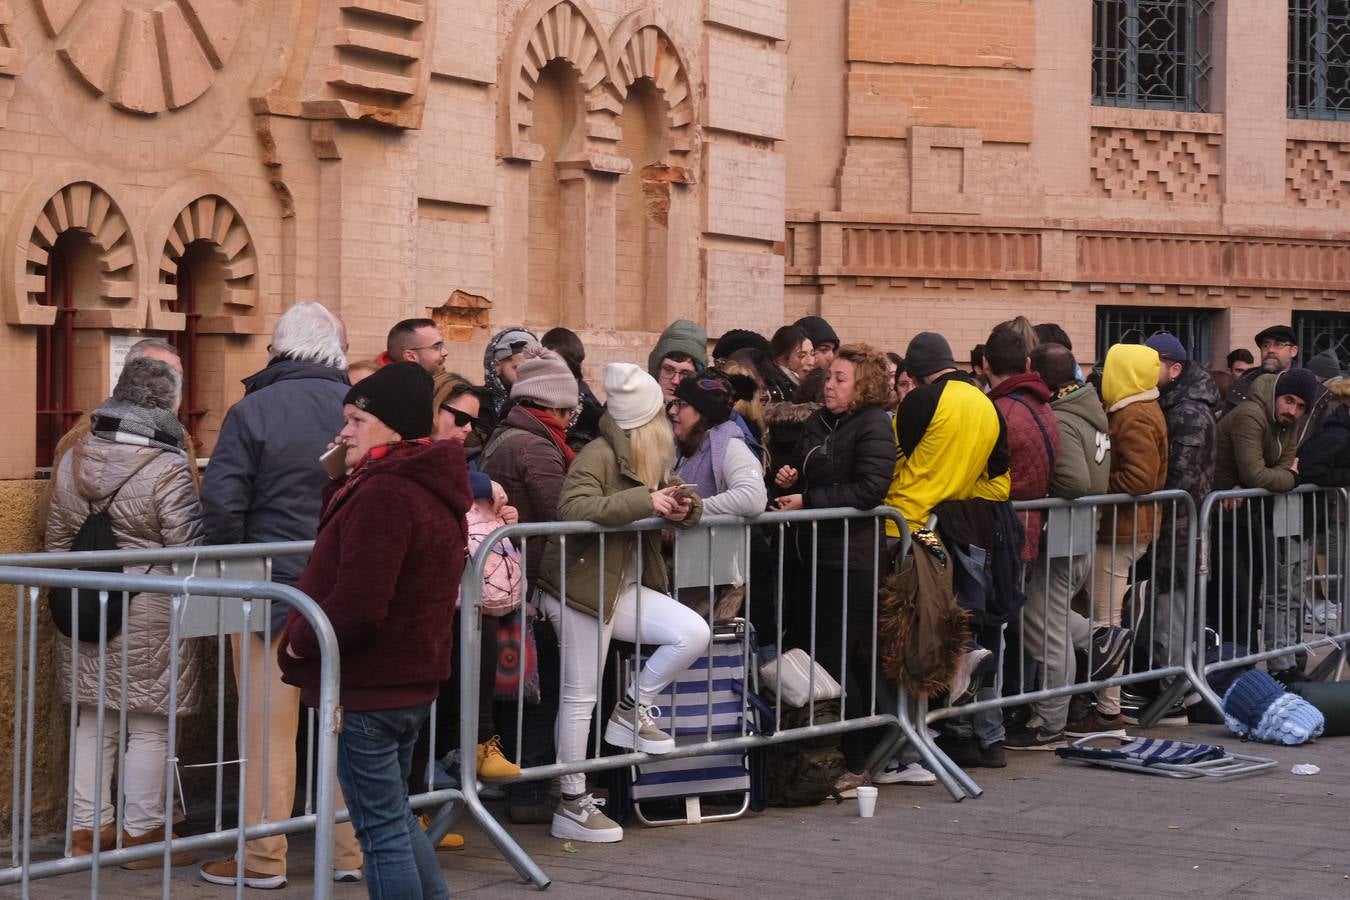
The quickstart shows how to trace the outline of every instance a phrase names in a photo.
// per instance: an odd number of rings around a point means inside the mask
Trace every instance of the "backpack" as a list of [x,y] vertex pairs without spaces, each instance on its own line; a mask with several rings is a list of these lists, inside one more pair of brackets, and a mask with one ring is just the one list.
[[[518,608],[523,595],[523,574],[519,550],[507,539],[500,541],[493,546],[483,570],[482,613],[491,616],[503,616]],[[495,530],[505,525],[504,520],[493,514],[484,502],[479,501],[472,504],[466,516],[467,526],[467,550],[470,561],[475,556],[484,540]]]
[[[55,587],[48,590],[48,608],[56,627],[61,634],[88,643],[98,643],[100,627],[100,591],[93,589],[74,589],[66,587]],[[73,537],[70,552],[119,550],[110,514],[111,507],[120,491],[154,457],[150,457],[133,471],[131,475],[111,494],[101,509],[92,510]],[[110,641],[121,633],[123,621],[123,607],[137,592],[108,591],[104,618],[106,624],[105,639]],[[124,571],[121,565],[83,567],[82,571],[120,574]],[[76,456],[72,461],[72,474],[79,464]]]
[[[845,771],[845,759],[839,748],[839,735],[829,735],[769,746],[764,755],[767,806],[814,806],[835,795],[835,784]],[[805,727],[811,722],[810,707],[793,707],[783,704],[777,730]],[[841,721],[840,700],[834,699],[815,703],[814,723],[819,725]],[[770,696],[766,701],[771,711],[776,702]]]

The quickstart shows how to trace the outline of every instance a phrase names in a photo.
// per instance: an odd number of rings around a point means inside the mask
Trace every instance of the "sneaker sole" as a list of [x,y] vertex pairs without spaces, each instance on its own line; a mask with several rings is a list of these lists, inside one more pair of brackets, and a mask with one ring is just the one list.
[[873,784],[882,785],[902,784],[918,786],[932,785],[937,783],[937,776],[932,774],[930,779],[918,779],[911,776],[903,777],[896,775],[889,776],[882,774],[873,777]]
[[606,727],[605,741],[614,746],[624,748],[631,748],[638,751],[654,754],[666,754],[672,752],[675,748],[675,742],[673,738],[668,738],[664,741],[649,741],[634,734],[631,729],[624,724],[610,720]]
[[557,839],[590,843],[615,843],[623,840],[623,830],[621,826],[615,826],[609,829],[591,829],[567,817],[555,816],[550,829],[551,836]]
[[1047,743],[1022,746],[1005,743],[1004,748],[1008,751],[1018,752],[1031,751],[1050,751],[1068,746],[1068,741],[1060,741]]
[[1065,733],[1066,737],[1080,738],[1085,737],[1112,737],[1126,740],[1128,736],[1125,728],[1119,729],[1110,729],[1098,731],[1079,732],[1067,731]]
[[[246,888],[258,890],[278,890],[286,887],[287,881],[284,876],[274,876],[265,878],[255,878],[245,877],[243,881]],[[234,887],[239,879],[235,876],[217,876],[199,870],[199,874],[203,881],[217,885]]]

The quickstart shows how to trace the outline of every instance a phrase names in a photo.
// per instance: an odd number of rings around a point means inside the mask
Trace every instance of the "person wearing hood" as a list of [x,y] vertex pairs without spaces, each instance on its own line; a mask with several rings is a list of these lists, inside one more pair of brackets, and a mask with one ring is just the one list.
[[[164,760],[176,754],[168,740],[171,691],[176,700],[175,716],[190,716],[202,707],[203,641],[187,639],[175,647],[170,640],[171,598],[161,593],[130,594],[120,632],[110,630],[105,644],[56,640],[61,674],[46,703],[73,697],[78,720],[73,737],[70,838],[72,856],[90,856],[96,842],[103,853],[112,850],[117,840],[116,796],[108,794],[115,769],[123,798],[121,847],[132,847],[164,840]],[[110,398],[91,413],[91,430],[79,438],[61,458],[52,476],[52,493],[45,534],[47,552],[69,551],[89,516],[106,511],[118,547],[127,550],[193,546],[202,542],[201,508],[190,471],[191,463],[177,417],[182,378],[163,361],[141,356],[126,364]],[[159,866],[159,857],[125,865],[135,870]],[[190,852],[173,853],[172,866],[191,863]],[[149,574],[170,575],[171,565],[151,566]],[[172,654],[179,655],[175,682],[170,676]],[[121,594],[113,594],[109,603],[121,605]],[[102,785],[94,776],[102,760]]]
[[540,345],[539,339],[530,331],[522,327],[510,327],[497,332],[489,342],[484,353],[484,390],[487,396],[477,432],[479,438],[485,441],[509,412],[511,386],[516,382],[517,370],[524,357],[527,348]]
[[[1248,398],[1219,420],[1214,489],[1259,488],[1278,494],[1293,490],[1301,482],[1297,454],[1297,422],[1317,399],[1321,387],[1308,369],[1293,368],[1279,374],[1266,374],[1254,379]],[[1239,560],[1236,553],[1225,557],[1247,565],[1250,571],[1232,573],[1235,583],[1229,587],[1226,574],[1216,581],[1221,609],[1226,593],[1235,608],[1211,619],[1224,632],[1235,620],[1238,632],[1229,639],[1244,640],[1251,620],[1251,598],[1264,589],[1263,627],[1267,648],[1296,642],[1301,620],[1298,608],[1301,581],[1301,548],[1296,538],[1276,539],[1272,526],[1273,504],[1267,500],[1257,500],[1258,514],[1238,517],[1239,526],[1245,531],[1247,521],[1251,521],[1251,543],[1240,543],[1228,551],[1248,547]],[[1296,657],[1290,654],[1270,660],[1267,667],[1272,674],[1297,673]],[[1222,540],[1232,543],[1232,537],[1220,530]],[[1265,568],[1274,568],[1274,577],[1266,577]],[[1257,540],[1265,547],[1264,552],[1256,553]]]
[[[1011,501],[1034,500],[1049,496],[1051,479],[1056,467],[1060,438],[1055,416],[1049,405],[1050,391],[1038,373],[1029,369],[1028,351],[1024,333],[1009,322],[995,328],[985,343],[984,368],[990,388],[989,396],[1006,424],[1008,442]],[[1027,562],[1038,558],[1045,514],[1041,511],[1024,512],[1025,540],[1021,552],[1022,561]]]
[[811,342],[815,369],[825,370],[829,369],[840,347],[840,338],[830,324],[821,316],[804,316],[792,324],[802,330]]
[[1320,432],[1298,448],[1297,457],[1301,483],[1315,484],[1321,487],[1350,487],[1350,379],[1339,378],[1327,383],[1334,402]]
[[[1213,377],[1196,361],[1190,359],[1184,344],[1172,333],[1158,332],[1144,342],[1159,354],[1159,401],[1167,425],[1168,443],[1167,490],[1184,490],[1192,496],[1197,511],[1213,485],[1217,434],[1216,412],[1222,399]],[[1166,665],[1181,665],[1189,639],[1184,626],[1188,576],[1187,547],[1194,529],[1184,506],[1176,503],[1164,503],[1158,537],[1153,546],[1154,565],[1147,566],[1152,576],[1151,597],[1141,629],[1152,637],[1154,660]]]
[[[1157,351],[1145,345],[1117,344],[1108,349],[1102,377],[1102,398],[1107,410],[1112,452],[1108,492],[1142,496],[1160,490],[1166,482],[1168,469],[1168,441],[1166,421],[1158,401],[1161,362]],[[1094,674],[1105,678],[1115,674],[1131,644],[1132,633],[1120,624],[1122,604],[1136,563],[1150,547],[1157,531],[1159,510],[1154,502],[1120,506],[1102,516],[1093,566],[1091,623],[1076,615],[1071,622],[1071,631],[1080,650],[1093,646],[1093,658],[1101,661]],[[1112,687],[1098,692],[1098,703],[1066,728],[1066,735],[1075,737],[1102,732],[1124,735],[1124,725],[1120,710],[1120,688]]]
[[702,327],[689,320],[677,320],[667,327],[660,336],[648,359],[648,373],[657,380],[666,403],[674,398],[676,387],[682,379],[692,376],[706,368],[708,362],[707,349],[708,340],[706,332]]
[[1343,378],[1339,360],[1334,350],[1328,349],[1315,355],[1308,361],[1307,368],[1314,375],[1320,387],[1313,402],[1298,423],[1296,435],[1297,445],[1301,447],[1321,430],[1334,399],[1329,389]]
[[[662,690],[708,650],[711,635],[705,620],[665,593],[670,583],[659,530],[549,537],[543,556],[535,599],[562,642],[560,707],[556,727],[558,763],[586,760],[592,715],[600,691],[596,660],[603,659],[612,638],[644,644],[646,662],[603,726],[603,739],[613,746],[656,754],[669,753],[675,748],[674,738],[658,728],[651,710]],[[631,363],[610,363],[603,378],[608,407],[601,419],[601,436],[578,453],[563,482],[557,513],[559,520],[590,522],[609,529],[660,516],[678,530],[694,526],[702,516],[703,505],[696,492],[672,476],[674,442],[660,387],[655,379]],[[561,797],[551,825],[552,836],[565,840],[612,844],[623,839],[623,828],[601,811],[602,802],[586,792],[586,774],[577,772],[560,776]]]
[[[1076,682],[1076,658],[1064,624],[1069,618],[1072,599],[1088,580],[1094,542],[1073,527],[1081,522],[1095,532],[1095,516],[1090,510],[1050,513],[1046,537],[1039,558],[1029,567],[1021,636],[1029,653],[1043,668],[1042,688],[1060,688]],[[1070,500],[1108,492],[1111,454],[1108,419],[1095,389],[1077,379],[1077,364],[1070,349],[1056,343],[1041,343],[1030,355],[1031,369],[1041,376],[1051,393],[1050,407],[1057,423],[1060,442],[1049,487],[1049,496]],[[1011,750],[1049,750],[1064,745],[1070,699],[1067,695],[1033,702],[1026,729],[1009,734],[1004,745]],[[1067,536],[1061,547],[1056,536],[1062,532]],[[1065,530],[1057,527],[1061,521],[1067,523]]]
[[[227,412],[203,480],[204,542],[210,545],[314,540],[322,507],[322,496],[329,479],[319,459],[342,424],[343,399],[349,389],[338,321],[321,303],[305,302],[294,305],[278,320],[270,345],[271,358],[265,368],[244,380],[245,396]],[[282,683],[275,656],[288,611],[284,603],[269,604],[270,630],[249,635],[249,710],[268,717],[268,728],[249,727],[247,757],[266,762],[258,767],[259,777],[249,779],[244,805],[246,825],[289,818],[294,794],[296,758],[294,751],[301,703],[300,692]],[[251,888],[279,888],[287,882],[287,837],[279,835],[251,840],[245,845],[244,884]],[[362,854],[349,824],[336,826],[335,869],[347,874],[360,872]],[[294,586],[305,566],[305,557],[290,555],[273,559],[272,580]],[[233,886],[238,875],[235,859],[208,862],[200,870],[204,881]],[[231,635],[237,688],[241,683],[242,635]],[[267,809],[262,806],[265,776]]]
[[[449,897],[432,845],[407,802],[406,784],[414,744],[444,681],[450,677],[455,599],[467,556],[466,514],[472,502],[461,443],[453,440],[432,441],[432,377],[414,362],[388,365],[350,389],[343,398],[343,425],[335,440],[345,448],[346,475],[327,490],[314,550],[297,586],[316,601],[331,624],[341,658],[340,687],[343,727],[338,737],[337,774],[365,859],[370,897]],[[299,688],[306,703],[317,706],[320,683],[320,645],[310,622],[292,610],[277,652],[285,682]]]

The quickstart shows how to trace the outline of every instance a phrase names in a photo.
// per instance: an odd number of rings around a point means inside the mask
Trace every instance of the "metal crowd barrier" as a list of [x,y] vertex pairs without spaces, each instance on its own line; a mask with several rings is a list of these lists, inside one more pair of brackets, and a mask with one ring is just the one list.
[[[1350,559],[1350,490],[1306,485],[1284,495],[1249,489],[1211,493],[1201,505],[1201,559],[1191,678],[1206,701],[1219,710],[1222,700],[1209,684],[1209,677],[1224,670],[1247,667],[1264,662],[1268,671],[1304,671],[1308,655],[1322,649],[1330,652],[1307,676],[1319,681],[1339,676],[1350,640],[1350,621],[1347,617],[1347,563]],[[1217,643],[1214,659],[1206,659],[1206,650]]]
[[[863,578],[870,600],[866,615],[872,624],[877,618],[877,592],[892,541],[907,553],[909,534],[904,520],[892,509],[883,507],[870,511],[839,509],[767,513],[755,518],[707,517],[676,540],[671,570],[676,573],[702,569],[707,577],[701,587],[713,601],[721,584],[713,569],[739,554],[748,604],[754,589],[752,546],[755,528],[775,539],[770,561],[775,577],[771,633],[758,635],[758,641],[781,648],[787,635],[784,614],[784,587],[810,604],[811,624],[807,650],[815,660],[817,644],[828,639],[816,629],[817,613],[825,613],[839,600],[833,589],[835,574],[816,554],[821,528],[832,522],[863,519],[873,522],[868,535],[871,562],[867,572],[839,570],[839,593],[847,592],[849,579]],[[551,779],[557,776],[627,768],[647,762],[725,753],[876,728],[884,729],[868,760],[869,770],[879,767],[902,743],[902,727],[875,667],[860,679],[855,671],[851,678],[865,697],[847,697],[850,678],[846,620],[840,616],[838,680],[844,691],[839,722],[816,722],[816,701],[810,700],[806,726],[777,730],[770,735],[750,726],[755,714],[750,699],[742,697],[742,729],[734,737],[714,738],[709,710],[705,740],[679,744],[673,752],[656,756],[638,751],[603,756],[600,735],[609,712],[597,698],[591,724],[595,730],[586,759],[525,767],[519,777],[494,783]],[[484,807],[475,775],[477,717],[479,698],[481,615],[462,614],[460,678],[462,791],[466,811],[519,873],[542,890],[550,879]],[[670,530],[668,521],[652,518],[614,529],[583,522],[521,524],[502,527],[486,538],[465,571],[461,587],[461,612],[481,610],[483,571],[495,544],[512,538],[522,550],[522,568],[529,568],[528,537],[557,537],[565,561],[567,540],[599,535],[599,564],[603,572],[606,537],[621,533]],[[700,532],[708,534],[697,563],[680,560],[681,541]],[[516,702],[517,739],[507,754],[522,760],[524,701],[522,690]],[[435,842],[450,829],[455,812],[447,807],[434,819],[430,834]],[[757,665],[748,631],[742,647],[748,689]],[[806,566],[792,560],[787,541],[811,548]],[[602,641],[594,661],[599,686],[607,658]],[[560,659],[566,659],[569,636],[564,626],[557,635]],[[897,524],[901,538],[887,539],[883,531],[886,520]],[[709,601],[706,619],[711,633],[717,604]],[[533,614],[527,602],[516,611],[523,629],[525,617]],[[848,704],[864,701],[860,714],[849,716]],[[871,658],[876,659],[876,631],[871,629]],[[772,714],[780,720],[783,706],[779,697]],[[850,528],[842,527],[846,559]],[[642,607],[638,602],[636,631],[641,632]],[[641,584],[641,552],[634,573]],[[566,594],[566,571],[558,590]],[[640,640],[633,669],[642,655]],[[814,677],[808,687],[814,697]]]
[[[32,879],[89,870],[91,897],[99,893],[100,867],[162,857],[162,893],[170,897],[171,858],[176,852],[230,846],[241,861],[246,839],[314,830],[315,897],[332,896],[333,824],[346,816],[335,812],[336,737],[340,727],[338,650],[331,626],[316,602],[295,588],[267,581],[272,556],[309,552],[308,543],[83,553],[49,553],[0,556],[0,584],[16,584],[18,598],[15,649],[11,866],[0,870],[0,884],[18,882],[26,898]],[[178,746],[179,672],[186,641],[194,637],[216,637],[217,673],[215,751],[215,789],[212,831],[134,847],[122,847],[127,796],[124,777],[118,777],[112,822],[105,822],[101,802],[94,810],[95,849],[89,856],[34,860],[33,807],[36,699],[39,689],[39,625],[49,617],[39,591],[53,586],[97,591],[101,613],[108,609],[111,591],[119,596],[125,623],[130,592],[167,594],[170,598],[169,635],[171,645],[166,723],[168,754],[165,761],[164,834],[172,835],[176,799],[180,794]],[[225,759],[225,635],[257,628],[269,644],[272,637],[268,612],[272,601],[287,602],[309,621],[321,647],[319,708],[311,712],[310,763],[304,815],[246,825],[244,801],[252,778],[261,778],[261,807],[267,808],[269,760]],[[102,747],[109,729],[118,735],[117,772],[125,773],[128,675],[126,654],[119,671],[108,671],[106,621],[100,616],[98,644],[56,636],[73,661],[81,647],[98,654],[98,701],[95,705],[95,746]],[[59,687],[53,694],[71,705],[63,854],[71,853],[75,775],[82,761],[77,752],[77,726],[81,718],[76,689],[76,666],[71,665],[69,690]],[[250,726],[260,721],[266,746],[270,703],[269,684],[262,686],[262,710],[250,709],[249,640],[241,640],[238,736],[240,749],[247,745]],[[175,566],[175,575],[91,572],[66,569],[73,566]],[[236,825],[225,828],[226,785],[224,767],[238,765]],[[95,792],[107,779],[102,752],[93,759]],[[111,823],[118,834],[109,846],[100,846],[99,832]],[[235,894],[242,898],[244,887],[240,878]]]
[[[959,719],[964,733],[1001,732],[1003,708],[1067,699],[1074,694],[1111,691],[1139,682],[1160,680],[1166,687],[1140,718],[1143,725],[1154,723],[1189,686],[1199,691],[1203,685],[1190,664],[1196,558],[1194,501],[1185,491],[1169,490],[1138,497],[1123,494],[1086,497],[1074,500],[1043,499],[1012,504],[1026,523],[1034,511],[1044,511],[1046,519],[1038,559],[1025,564],[1023,587],[1028,601],[1012,622],[982,628],[993,665],[972,701],[929,708],[928,700],[904,698],[899,708],[903,726],[928,748],[952,779],[942,779],[955,800],[981,796],[980,786],[935,744],[924,726]],[[1132,646],[1147,640],[1147,653],[1127,652],[1116,667],[1100,653],[1104,628],[1130,629]],[[1153,537],[1147,541],[1135,540],[1132,525],[1141,516],[1153,516]],[[1085,655],[1087,676],[1080,678],[1075,655]]]

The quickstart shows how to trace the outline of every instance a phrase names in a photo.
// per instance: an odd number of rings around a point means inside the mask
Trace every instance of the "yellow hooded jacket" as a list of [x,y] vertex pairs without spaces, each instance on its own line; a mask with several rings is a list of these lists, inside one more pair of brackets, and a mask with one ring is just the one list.
[[[1167,480],[1168,438],[1165,418],[1157,401],[1159,394],[1157,384],[1161,363],[1156,351],[1146,346],[1117,344],[1108,349],[1102,380],[1103,402],[1107,409],[1112,450],[1109,489],[1111,493],[1125,493],[1138,496],[1161,490]],[[1130,516],[1130,507],[1120,506],[1117,515],[1103,514],[1099,540],[1105,543],[1115,542],[1119,545],[1146,545],[1152,541],[1158,525],[1157,504],[1140,504]]]

